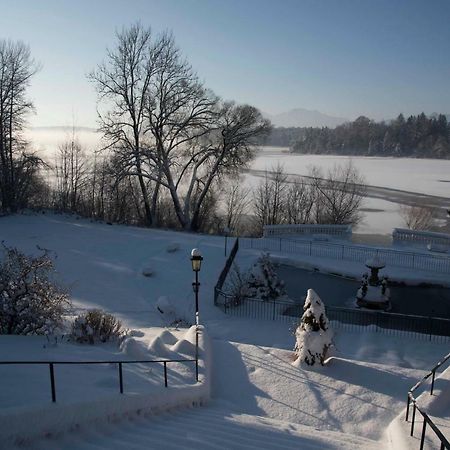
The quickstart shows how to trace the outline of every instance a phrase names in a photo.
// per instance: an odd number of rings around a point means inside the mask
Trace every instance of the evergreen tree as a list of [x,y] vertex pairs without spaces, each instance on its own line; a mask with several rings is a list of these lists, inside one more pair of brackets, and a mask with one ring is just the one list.
[[269,255],[270,254],[262,254],[255,265],[253,267],[249,275],[248,282],[248,296],[259,298],[265,301],[271,301],[279,299],[286,296],[284,285],[284,282],[279,279]]
[[304,363],[311,366],[317,363],[324,364],[332,344],[333,332],[330,326],[328,318],[326,317],[324,303],[313,289],[308,289],[307,295],[304,306],[304,312],[302,316],[301,321],[295,332],[296,340],[296,344],[294,349],[296,356],[296,361],[297,365]]

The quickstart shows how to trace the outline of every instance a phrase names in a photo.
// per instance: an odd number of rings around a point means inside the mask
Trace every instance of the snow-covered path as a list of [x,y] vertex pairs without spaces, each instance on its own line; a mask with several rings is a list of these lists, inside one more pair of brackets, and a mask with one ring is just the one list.
[[200,450],[207,449],[300,449],[308,450],[329,449],[373,449],[377,448],[374,442],[347,434],[330,431],[318,431],[311,427],[283,422],[251,415],[233,413],[219,403],[213,403],[207,407],[186,409],[181,411],[154,416],[136,418],[125,422],[104,424],[88,429],[80,429],[56,439],[49,439],[33,442],[33,449],[44,450],[113,449],[196,449]]

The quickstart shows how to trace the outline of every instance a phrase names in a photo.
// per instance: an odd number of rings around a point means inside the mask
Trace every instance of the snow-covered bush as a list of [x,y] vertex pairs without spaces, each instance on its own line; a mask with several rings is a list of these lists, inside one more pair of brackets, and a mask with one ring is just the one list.
[[243,272],[240,269],[238,265],[234,264],[231,271],[228,275],[226,283],[226,290],[228,294],[232,296],[233,300],[233,305],[236,306],[240,305],[245,299],[246,297],[250,297],[251,295],[249,284],[249,273]]
[[63,316],[68,313],[71,305],[67,292],[56,284],[52,277],[55,272],[52,259],[48,255],[48,251],[42,250],[42,255],[35,257],[26,255],[17,249],[3,246],[5,256],[0,265],[0,334],[18,334],[22,335],[41,334],[55,334],[63,326]]
[[323,365],[328,355],[329,350],[333,344],[333,333],[325,313],[325,308],[323,302],[313,289],[308,289],[307,295],[304,306],[304,312],[302,316],[301,321],[295,332],[296,340],[295,351],[297,364],[305,363],[312,366],[317,363]]
[[94,309],[76,317],[72,325],[71,333],[69,339],[79,343],[86,343],[93,344],[97,342],[118,341],[126,335],[126,331],[122,326],[121,322],[114,316],[101,310]]
[[259,298],[266,301],[276,300],[287,296],[286,295],[283,281],[279,280],[269,254],[262,254],[255,265],[251,268],[248,278],[248,292],[250,297]]

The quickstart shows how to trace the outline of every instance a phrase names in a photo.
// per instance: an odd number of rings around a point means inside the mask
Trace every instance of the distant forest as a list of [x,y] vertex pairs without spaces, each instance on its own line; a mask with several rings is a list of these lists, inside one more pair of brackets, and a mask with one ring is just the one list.
[[318,128],[305,127],[301,128],[274,128],[264,145],[283,146],[289,146],[293,152],[308,154],[328,154],[374,156],[395,156],[450,159],[450,124],[445,115],[441,114],[428,117],[423,113],[416,116],[410,116],[406,120],[402,114],[390,122],[376,122],[364,116],[359,117],[355,121],[343,124],[333,129],[328,127]]

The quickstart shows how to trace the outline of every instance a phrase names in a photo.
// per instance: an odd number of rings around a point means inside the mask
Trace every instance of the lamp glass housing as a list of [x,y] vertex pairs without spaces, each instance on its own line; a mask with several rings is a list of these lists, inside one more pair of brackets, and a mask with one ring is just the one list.
[[191,257],[192,269],[195,272],[199,272],[201,268],[201,265],[203,258],[204,257],[195,255]]

